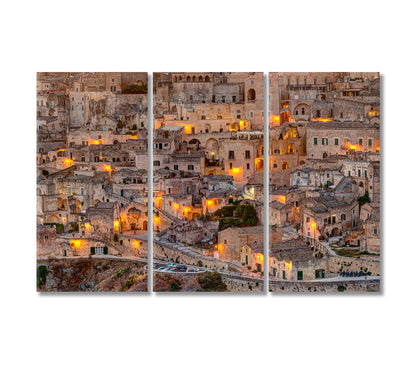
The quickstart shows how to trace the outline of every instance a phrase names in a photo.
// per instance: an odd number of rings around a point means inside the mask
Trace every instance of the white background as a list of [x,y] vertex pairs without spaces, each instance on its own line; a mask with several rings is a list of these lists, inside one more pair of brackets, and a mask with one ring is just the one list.
[[[268,372],[312,373],[409,373],[414,371],[415,297],[414,189],[415,111],[415,28],[414,11],[407,1],[273,1],[173,1],[144,3],[121,1],[49,1],[13,2],[9,0],[1,4],[1,172],[1,186],[0,339],[0,372],[5,373],[118,373],[129,372],[152,373],[245,373]],[[83,295],[41,296],[35,292],[35,71],[378,71],[382,72],[383,232],[383,295],[356,295],[226,296],[222,295],[172,296]]]

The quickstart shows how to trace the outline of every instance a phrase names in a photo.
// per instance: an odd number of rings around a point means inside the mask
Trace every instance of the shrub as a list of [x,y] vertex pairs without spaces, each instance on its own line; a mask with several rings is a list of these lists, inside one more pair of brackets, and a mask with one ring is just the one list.
[[134,283],[138,280],[138,276],[136,275],[131,275],[122,285],[120,289],[120,291],[124,291],[127,290],[132,287]]
[[177,282],[171,282],[169,286],[170,287],[170,291],[175,292],[179,291],[181,287],[180,286]]
[[51,271],[49,271],[45,265],[39,265],[37,269],[37,286],[41,286],[42,285],[46,282],[46,278],[47,276]]
[[79,226],[78,222],[71,222],[70,224],[71,228],[75,231],[78,231],[79,230]]
[[217,216],[222,217],[233,217],[235,211],[237,207],[233,205],[229,206],[226,206],[222,208],[217,210],[214,214]]
[[227,290],[227,287],[225,283],[223,283],[220,274],[216,272],[209,272],[205,274],[198,277],[198,281],[201,286],[205,291],[212,292],[219,292],[217,291],[223,292]]
[[365,193],[365,194],[357,198],[360,207],[366,203],[370,202],[369,194],[367,190]]

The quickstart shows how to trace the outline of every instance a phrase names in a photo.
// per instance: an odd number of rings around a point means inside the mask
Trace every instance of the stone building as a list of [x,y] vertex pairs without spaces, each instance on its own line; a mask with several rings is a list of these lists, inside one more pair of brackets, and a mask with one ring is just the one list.
[[292,281],[297,280],[309,280],[325,278],[328,271],[327,258],[321,251],[299,239],[295,239],[277,243],[272,243],[269,252],[269,275],[272,279],[276,279]]
[[303,236],[315,239],[319,239],[320,236],[326,237],[331,236],[338,236],[359,224],[359,210],[358,201],[354,199],[350,202],[342,201],[332,196],[321,196],[305,199],[302,203],[300,209],[300,216],[301,232]]
[[[218,232],[218,253],[220,259],[230,261],[238,261],[241,257],[240,252],[243,245],[256,246],[263,246],[264,242],[264,230],[263,226],[252,226],[250,227],[231,227]],[[282,240],[282,233],[280,228],[271,228],[270,236],[270,240],[274,242],[278,242]]]

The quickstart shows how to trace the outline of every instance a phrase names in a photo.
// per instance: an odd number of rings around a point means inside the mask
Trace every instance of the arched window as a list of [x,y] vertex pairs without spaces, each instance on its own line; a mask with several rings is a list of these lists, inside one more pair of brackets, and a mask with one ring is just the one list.
[[186,82],[190,82],[191,80],[190,76],[187,76],[186,78]]
[[205,82],[209,82],[210,81],[209,76],[205,76]]
[[192,81],[195,82],[196,82],[196,78],[195,74],[192,78]]
[[287,162],[283,162],[282,165],[282,170],[284,170],[288,169],[288,163]]
[[175,83],[178,82],[178,79],[176,75],[174,78],[174,81]]
[[254,89],[249,89],[248,92],[248,100],[255,100],[256,96],[256,93]]
[[198,80],[199,82],[203,82],[203,77],[201,76],[199,76]]
[[341,221],[345,221],[346,219],[346,215],[345,214],[341,214]]
[[179,79],[179,81],[182,81],[182,76],[180,74]]

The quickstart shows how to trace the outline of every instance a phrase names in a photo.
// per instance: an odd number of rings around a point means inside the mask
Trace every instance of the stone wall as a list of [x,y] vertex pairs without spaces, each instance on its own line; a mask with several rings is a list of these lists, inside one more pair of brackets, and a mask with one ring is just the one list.
[[208,258],[199,254],[195,253],[186,253],[179,250],[175,249],[165,246],[163,246],[156,242],[153,242],[153,258],[159,260],[177,262],[190,265],[201,266],[198,262],[201,261],[203,267],[218,270],[232,270],[238,267],[230,263],[225,262],[218,260],[214,258]]
[[380,260],[378,259],[349,258],[345,257],[328,255],[328,271],[332,273],[339,273],[343,271],[353,272],[358,272],[362,271],[366,273],[371,271],[371,275],[380,275]]
[[291,292],[289,293],[298,292],[380,292],[380,279],[368,279],[366,280],[351,280],[327,282],[295,282],[275,281],[271,281],[269,285],[269,291],[274,292]]

